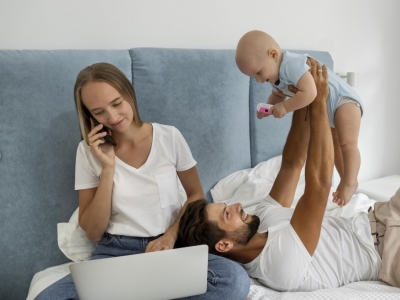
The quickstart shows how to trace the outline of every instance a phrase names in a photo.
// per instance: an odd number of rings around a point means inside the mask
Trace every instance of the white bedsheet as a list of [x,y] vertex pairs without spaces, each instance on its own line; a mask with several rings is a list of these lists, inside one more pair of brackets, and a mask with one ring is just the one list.
[[[390,286],[378,281],[358,282],[348,284],[339,288],[320,290],[309,292],[277,292],[262,285],[255,279],[251,279],[250,292],[246,300],[296,300],[303,299],[328,300],[332,299],[336,300],[340,299],[369,300],[391,300],[400,299],[400,289]],[[32,300],[43,290],[48,286],[60,279],[69,274],[69,263],[49,268],[43,271],[36,273],[32,280],[28,295],[27,300]]]
[[263,286],[254,279],[252,279],[252,283],[250,288],[250,292],[247,299],[252,300],[299,300],[303,299],[312,300],[328,300],[332,299],[336,300],[340,299],[357,300],[379,300],[400,299],[400,289],[388,285],[382,282],[376,281],[366,281],[350,283],[339,288],[326,289],[313,291],[314,292],[278,292]]

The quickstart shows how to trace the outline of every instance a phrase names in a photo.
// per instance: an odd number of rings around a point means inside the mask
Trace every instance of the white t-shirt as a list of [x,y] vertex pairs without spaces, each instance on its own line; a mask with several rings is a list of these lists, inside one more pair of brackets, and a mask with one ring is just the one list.
[[[112,212],[108,227],[106,231],[112,234],[142,237],[156,236],[165,232],[176,219],[183,205],[187,199],[186,194],[177,176],[177,171],[185,171],[193,167],[196,163],[186,142],[179,130],[172,126],[153,123],[153,139],[151,149],[146,162],[141,167],[137,169],[125,163],[116,156],[116,163],[112,199]],[[75,184],[76,190],[98,187],[102,168],[101,164],[91,151],[89,146],[82,140],[78,147],[76,159]]]
[[258,232],[263,233],[268,231],[268,237],[266,245],[258,257],[251,262],[243,265],[251,277],[257,278],[260,282],[266,286],[279,291],[311,291],[326,288],[335,288],[351,282],[366,280],[378,280],[381,261],[379,254],[375,251],[367,214],[362,212],[349,219],[338,217],[324,217],[320,237],[317,247],[312,257],[308,252],[290,223],[294,208],[285,208],[269,196],[259,204],[254,213],[260,217],[260,226]]

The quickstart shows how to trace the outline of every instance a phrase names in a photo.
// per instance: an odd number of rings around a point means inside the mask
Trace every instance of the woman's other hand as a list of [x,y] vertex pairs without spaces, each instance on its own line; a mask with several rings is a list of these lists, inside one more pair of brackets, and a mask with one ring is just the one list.
[[173,237],[166,234],[164,234],[164,235],[148,243],[147,247],[145,252],[153,252],[167,250],[172,249],[174,248],[175,240]]

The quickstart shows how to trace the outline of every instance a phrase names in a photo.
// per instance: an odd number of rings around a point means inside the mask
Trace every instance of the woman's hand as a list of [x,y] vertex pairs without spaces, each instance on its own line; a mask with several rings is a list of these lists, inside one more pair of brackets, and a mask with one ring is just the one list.
[[88,139],[91,150],[101,163],[103,168],[108,168],[106,167],[115,168],[115,156],[114,147],[110,144],[105,142],[103,138],[108,134],[105,132],[99,132],[103,127],[105,125],[101,124],[94,126],[93,120],[89,120],[91,121],[92,129],[88,135]]
[[159,251],[172,249],[174,248],[175,240],[173,237],[167,234],[164,234],[164,235],[148,243],[147,247],[145,252],[154,252]]

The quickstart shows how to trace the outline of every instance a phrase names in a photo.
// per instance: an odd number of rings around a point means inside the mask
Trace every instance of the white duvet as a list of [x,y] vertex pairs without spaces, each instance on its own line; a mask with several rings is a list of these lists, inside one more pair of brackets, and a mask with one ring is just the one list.
[[[250,169],[242,170],[234,173],[219,181],[211,191],[214,202],[223,202],[229,204],[241,202],[246,213],[252,214],[256,206],[260,200],[267,196],[270,190],[281,165],[281,156],[277,156]],[[388,285],[380,281],[358,282],[348,284],[339,288],[319,290],[311,292],[277,292],[262,285],[255,279],[251,279],[251,285],[249,294],[246,300],[254,300],[269,299],[273,300],[310,299],[320,300],[337,299],[361,299],[359,300],[378,299],[386,300],[393,299],[400,299],[400,289]],[[69,273],[69,263],[58,266],[52,267],[40,272],[36,273],[32,280],[27,300],[32,300],[44,289],[51,284],[65,276]],[[330,201],[330,195],[329,197],[326,215],[348,217],[350,217],[360,211],[367,211],[369,207],[373,205],[375,201],[364,194],[359,193],[354,195],[349,203],[344,207],[339,207]],[[303,169],[296,191],[293,205],[294,207],[303,193],[305,184]]]

